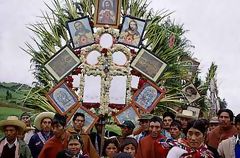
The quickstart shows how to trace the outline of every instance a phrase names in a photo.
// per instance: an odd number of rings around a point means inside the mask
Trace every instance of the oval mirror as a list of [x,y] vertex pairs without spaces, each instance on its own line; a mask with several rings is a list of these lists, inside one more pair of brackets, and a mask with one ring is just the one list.
[[99,61],[98,62],[98,57],[101,56],[101,53],[95,50],[94,50],[90,52],[89,52],[86,58],[87,63],[90,65],[96,65]]
[[102,48],[111,48],[113,44],[113,39],[112,35],[108,33],[105,33],[101,35],[99,43]]
[[118,52],[115,52],[112,54],[113,62],[114,63],[118,65],[122,65],[121,66],[126,64],[127,60],[127,59],[126,55],[122,52],[120,51],[116,51]]

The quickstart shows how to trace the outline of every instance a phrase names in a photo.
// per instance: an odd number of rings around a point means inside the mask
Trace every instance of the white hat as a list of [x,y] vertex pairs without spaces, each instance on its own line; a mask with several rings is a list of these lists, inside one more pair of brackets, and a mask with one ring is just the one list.
[[55,114],[52,112],[41,112],[43,113],[38,114],[35,119],[34,122],[35,127],[39,130],[41,130],[41,123],[44,118],[50,118],[52,120]]
[[193,111],[187,110],[183,110],[182,113],[178,113],[175,115],[179,118],[183,118],[196,119],[196,117],[194,115]]
[[0,130],[4,130],[2,129],[6,126],[14,126],[18,127],[20,132],[23,132],[25,130],[26,126],[24,122],[20,120],[19,120],[17,116],[8,116],[6,120],[1,120],[0,123]]

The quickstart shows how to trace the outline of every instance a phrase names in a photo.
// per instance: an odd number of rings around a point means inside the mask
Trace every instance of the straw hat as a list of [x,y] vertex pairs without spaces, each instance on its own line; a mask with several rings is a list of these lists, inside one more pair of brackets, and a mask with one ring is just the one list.
[[178,113],[175,115],[179,118],[183,118],[196,119],[196,117],[194,115],[193,111],[187,110],[183,110],[182,113]]
[[17,116],[8,116],[6,120],[1,120],[0,123],[0,130],[4,130],[2,129],[6,126],[14,126],[18,127],[20,132],[22,133],[25,129],[26,127],[25,123],[20,120],[19,120]]
[[212,117],[209,122],[211,124],[218,124],[219,122],[218,117],[214,116],[216,117]]
[[35,127],[39,130],[41,130],[41,124],[42,120],[46,118],[50,118],[52,120],[55,114],[52,112],[43,112],[39,114],[38,114],[35,119],[34,122]]

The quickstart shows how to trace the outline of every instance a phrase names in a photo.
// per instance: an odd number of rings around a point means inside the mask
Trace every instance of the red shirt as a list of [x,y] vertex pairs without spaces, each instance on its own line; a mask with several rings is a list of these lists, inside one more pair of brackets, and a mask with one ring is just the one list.
[[161,144],[159,143],[160,139],[166,139],[166,137],[162,135],[160,135],[156,138],[154,138],[150,135],[149,135],[140,140],[137,151],[136,158],[165,158],[167,154],[168,151],[164,148],[163,148]]
[[38,158],[55,158],[58,153],[63,150],[67,148],[67,142],[69,135],[70,134],[66,133],[66,136],[64,140],[58,139],[54,136],[47,141],[40,153]]

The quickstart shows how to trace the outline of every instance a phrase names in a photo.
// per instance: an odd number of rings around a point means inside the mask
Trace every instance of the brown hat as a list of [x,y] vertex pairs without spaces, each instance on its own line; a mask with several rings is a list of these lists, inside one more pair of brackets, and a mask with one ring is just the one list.
[[25,123],[23,121],[19,120],[17,116],[8,116],[6,120],[1,120],[0,123],[0,130],[3,130],[4,127],[9,126],[14,126],[18,127],[20,132],[22,133],[25,129],[26,127]]

